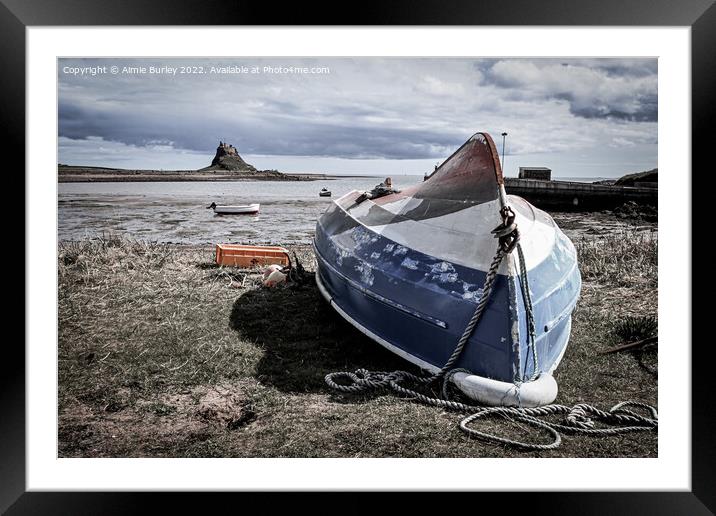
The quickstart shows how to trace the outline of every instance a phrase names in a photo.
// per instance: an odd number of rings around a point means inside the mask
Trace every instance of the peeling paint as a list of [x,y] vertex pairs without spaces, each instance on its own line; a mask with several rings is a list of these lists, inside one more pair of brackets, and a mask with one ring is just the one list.
[[336,261],[337,265],[341,266],[343,263],[343,259],[351,256],[351,253],[343,248],[339,246],[335,246],[336,256]]
[[431,271],[433,274],[437,274],[449,272],[454,272],[455,270],[454,266],[448,262],[443,261],[432,265],[431,267]]
[[483,293],[484,292],[482,288],[477,289],[479,290],[472,291],[466,290],[462,295],[463,299],[472,301],[476,303],[478,303],[482,297]]
[[520,353],[519,330],[519,324],[517,318],[514,317],[511,330],[513,353],[516,358],[513,362],[513,375],[516,381],[521,381],[520,368]]
[[508,282],[509,294],[508,303],[510,326],[510,333],[509,338],[511,342],[512,350],[512,367],[513,381],[517,382],[522,380],[521,373],[521,365],[522,359],[520,351],[520,336],[517,294],[518,287],[516,277],[512,277]]
[[354,229],[352,236],[355,243],[355,249],[358,249],[365,245],[369,244],[374,243],[378,240],[378,236],[360,226],[359,226]]
[[361,282],[369,286],[373,286],[374,278],[371,266],[365,263],[361,263],[353,268],[358,272],[360,272],[360,278]]
[[458,276],[453,265],[443,261],[434,264],[430,266],[430,272],[424,275],[433,281],[437,281],[441,283],[453,283],[458,280]]
[[406,257],[401,264],[401,267],[404,267],[413,270],[417,270],[420,262],[416,260],[413,260],[408,257]]

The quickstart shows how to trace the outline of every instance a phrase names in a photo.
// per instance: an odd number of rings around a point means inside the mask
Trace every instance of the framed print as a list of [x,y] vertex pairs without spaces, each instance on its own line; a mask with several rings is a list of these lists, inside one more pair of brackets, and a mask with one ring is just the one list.
[[716,9],[709,1],[644,3],[588,2],[535,10],[528,1],[485,7],[459,1],[448,11],[438,4],[366,4],[350,21],[334,19],[313,6],[272,11],[254,4],[177,2],[130,6],[106,2],[55,3],[5,1],[2,7],[4,118],[9,152],[23,157],[25,204],[26,338],[3,382],[1,509],[9,514],[37,512],[109,512],[140,495],[108,491],[481,491],[516,491],[538,509],[568,513],[575,503],[592,512],[710,513],[714,509],[712,428],[705,349],[692,345],[691,165],[704,151],[714,87],[713,37]]

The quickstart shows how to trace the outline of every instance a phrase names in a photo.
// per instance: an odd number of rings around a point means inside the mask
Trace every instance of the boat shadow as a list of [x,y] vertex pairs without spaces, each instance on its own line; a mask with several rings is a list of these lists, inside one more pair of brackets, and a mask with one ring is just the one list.
[[[330,392],[324,380],[326,374],[338,371],[353,371],[360,368],[372,370],[406,370],[417,373],[418,369],[385,349],[361,333],[337,314],[321,296],[315,284],[274,289],[260,288],[246,292],[235,301],[230,317],[230,327],[238,333],[241,339],[254,343],[263,349],[264,353],[257,366],[256,376],[262,383],[271,385],[284,392],[299,393]],[[357,397],[373,396],[373,393],[358,396],[336,393],[335,400],[349,402]]]

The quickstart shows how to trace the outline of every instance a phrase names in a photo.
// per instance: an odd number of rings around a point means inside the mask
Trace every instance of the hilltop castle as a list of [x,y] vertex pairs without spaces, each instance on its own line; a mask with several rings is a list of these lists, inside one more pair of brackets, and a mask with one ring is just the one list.
[[210,166],[202,170],[212,170],[247,171],[254,172],[257,170],[253,166],[245,162],[238,153],[237,149],[232,145],[222,141],[220,141],[213,159]]
[[221,151],[225,155],[234,156],[238,156],[238,153],[236,149],[233,145],[220,141],[217,150],[217,156]]

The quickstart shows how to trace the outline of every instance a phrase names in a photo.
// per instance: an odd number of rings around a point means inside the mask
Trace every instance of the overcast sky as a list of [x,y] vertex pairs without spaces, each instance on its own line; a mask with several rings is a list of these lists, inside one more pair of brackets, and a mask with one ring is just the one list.
[[549,166],[557,177],[612,177],[657,167],[657,59],[531,59],[319,58],[105,59],[59,59],[59,162],[67,164],[153,169],[195,169],[209,165],[220,138],[234,145],[245,160],[261,169],[274,168],[285,172],[422,174],[443,160],[476,131],[488,131],[501,149],[501,132],[507,132],[505,175],[516,175],[519,166]]

